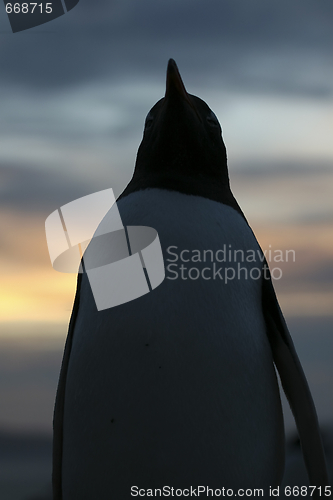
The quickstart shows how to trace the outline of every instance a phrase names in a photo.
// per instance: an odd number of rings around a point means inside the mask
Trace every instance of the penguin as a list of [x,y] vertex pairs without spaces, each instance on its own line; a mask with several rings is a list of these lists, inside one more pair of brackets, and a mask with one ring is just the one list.
[[[283,416],[276,369],[296,420],[310,483],[317,487],[314,496],[320,496],[327,482],[327,472],[316,412],[308,385],[275,294],[266,260],[254,235],[230,188],[226,151],[218,118],[203,100],[187,92],[175,61],[168,61],[165,96],[154,105],[146,117],[142,142],[139,147],[133,177],[116,202],[124,225],[150,226],[158,232],[166,269],[166,278],[156,289],[132,301],[101,311],[97,310],[86,272],[78,275],[77,290],[65,346],[54,411],[53,467],[54,500],[126,500],[136,496],[239,496],[249,489],[260,489],[257,495],[268,497],[270,488],[279,487],[283,478],[285,445]],[[222,248],[250,252],[254,259],[223,262]],[[235,279],[226,279],[240,268]]]

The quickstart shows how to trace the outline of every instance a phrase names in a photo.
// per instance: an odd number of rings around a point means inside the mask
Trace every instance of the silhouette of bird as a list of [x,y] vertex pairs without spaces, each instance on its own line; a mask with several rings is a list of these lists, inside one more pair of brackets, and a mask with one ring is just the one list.
[[[80,273],[59,382],[54,417],[54,459],[53,480],[55,500],[123,500],[155,489],[178,488],[190,493],[201,485],[213,489],[263,488],[266,496],[270,488],[281,483],[284,467],[284,426],[275,364],[296,420],[311,484],[321,486],[327,483],[324,455],[314,406],[308,386],[273,289],[268,267],[257,241],[230,189],[226,151],[217,117],[204,101],[187,93],[175,62],[171,58],[168,64],[165,95],[148,113],[132,179],[116,203],[124,225],[150,226],[158,231],[166,266],[166,279],[154,290],[133,301],[108,309],[97,311],[87,275]],[[252,259],[227,258],[229,250],[240,250]],[[208,498],[212,494],[206,490],[199,495]]]

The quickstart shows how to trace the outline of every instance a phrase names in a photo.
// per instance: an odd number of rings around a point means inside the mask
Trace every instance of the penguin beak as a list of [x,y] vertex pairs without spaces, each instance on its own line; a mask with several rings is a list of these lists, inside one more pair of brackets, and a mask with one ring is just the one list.
[[176,96],[183,98],[191,107],[195,112],[201,121],[202,121],[200,116],[189,95],[187,92],[183,82],[176,63],[173,59],[169,59],[167,70],[166,84],[165,101],[166,102],[173,97]]
[[183,98],[188,101],[189,97],[186,90],[178,69],[176,62],[171,58],[168,63],[167,71],[166,86],[165,98],[167,98],[174,94],[177,94]]

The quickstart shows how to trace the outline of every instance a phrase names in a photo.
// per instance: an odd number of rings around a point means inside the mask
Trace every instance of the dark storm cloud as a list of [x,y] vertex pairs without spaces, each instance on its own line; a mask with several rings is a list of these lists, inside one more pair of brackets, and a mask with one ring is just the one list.
[[184,0],[180,1],[130,0],[82,0],[71,12],[46,25],[20,33],[3,36],[0,52],[0,61],[3,81],[18,83],[18,77],[27,85],[45,87],[66,86],[87,80],[94,80],[106,77],[124,78],[134,74],[164,76],[166,62],[169,57],[175,57],[187,73],[195,75],[197,80],[207,81],[207,74],[227,85],[262,91],[268,88],[274,91],[306,93],[321,96],[327,95],[331,87],[328,59],[331,55],[333,6],[332,2],[320,2],[313,0],[281,0],[275,3],[264,0]]
[[26,212],[44,212],[46,216],[58,207],[75,199],[89,194],[94,191],[94,186],[86,184],[80,179],[75,179],[63,173],[39,171],[32,168],[9,165],[5,166],[0,166],[0,209],[8,208]]
[[288,176],[298,174],[300,178],[304,178],[313,176],[318,177],[332,173],[332,164],[328,161],[317,161],[315,165],[314,165],[313,161],[299,160],[288,160],[271,160],[268,166],[266,161],[248,161],[234,162],[233,170],[236,175],[241,175],[245,182],[248,179],[259,179],[264,177],[269,180],[275,177],[280,178],[284,176],[287,178]]

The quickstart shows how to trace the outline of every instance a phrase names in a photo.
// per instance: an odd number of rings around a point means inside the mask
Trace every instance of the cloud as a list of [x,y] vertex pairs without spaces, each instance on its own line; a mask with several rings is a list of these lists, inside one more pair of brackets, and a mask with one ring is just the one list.
[[[322,162],[332,157],[329,123],[330,98],[333,82],[330,58],[333,36],[330,24],[332,4],[301,0],[270,3],[265,0],[209,0],[204,3],[198,0],[169,1],[135,0],[81,0],[75,9],[55,21],[25,32],[3,34],[0,49],[1,78],[0,83],[0,135],[2,143],[0,163],[42,170],[71,173],[72,177],[96,190],[107,183],[118,195],[131,177],[137,149],[141,140],[144,118],[150,107],[164,94],[166,62],[170,56],[176,58],[189,91],[205,99],[220,117],[231,165],[252,163],[265,158],[270,162],[315,158]],[[23,193],[13,198],[24,199]]]
[[69,202],[76,198],[90,194],[91,190],[90,186],[80,179],[76,179],[67,174],[54,172],[41,171],[31,168],[24,168],[12,165],[0,166],[0,205],[2,209],[6,209],[25,212],[42,212],[47,215],[61,205]]
[[258,165],[256,169],[242,170],[230,174],[232,190],[248,219],[258,224],[268,223],[273,224],[283,224],[287,226],[291,224],[308,225],[308,234],[314,231],[313,225],[322,223],[327,224],[331,223],[333,218],[333,201],[331,196],[333,185],[333,176],[332,169],[326,168],[320,169],[320,164],[312,167],[305,164],[308,168],[303,168],[299,165],[288,164],[288,162],[276,164],[273,162],[270,168]]
[[[0,163],[33,167],[42,170],[70,173],[98,190],[101,182],[106,182],[119,194],[131,177],[138,147],[141,141],[144,119],[151,106],[164,94],[164,70],[161,75],[161,82],[153,81],[149,82],[143,79],[92,82],[52,92],[28,90],[21,94],[14,88],[1,95],[0,135],[2,140]],[[246,94],[211,87],[209,83],[201,86],[184,72],[184,79],[189,91],[205,99],[220,119],[227,148],[231,172],[239,166],[251,169],[254,163],[264,165],[269,170],[273,167],[283,168],[283,164],[307,164],[311,161],[318,166],[330,162],[333,156],[330,128],[330,103],[312,98],[294,99],[282,97],[250,96]]]
[[70,86],[80,82],[108,78],[130,78],[136,75],[150,79],[164,73],[168,57],[175,57],[183,69],[200,81],[208,75],[216,82],[230,87],[262,92],[302,93],[325,98],[332,90],[331,66],[330,61],[333,37],[331,27],[333,4],[308,0],[270,2],[263,0],[210,0],[203,2],[198,0],[168,1],[142,0],[138,2],[134,0],[97,0],[93,2],[82,0],[71,12],[46,25],[13,35],[9,34],[0,50],[0,60],[3,82],[20,86],[19,81],[36,88],[56,88]]

